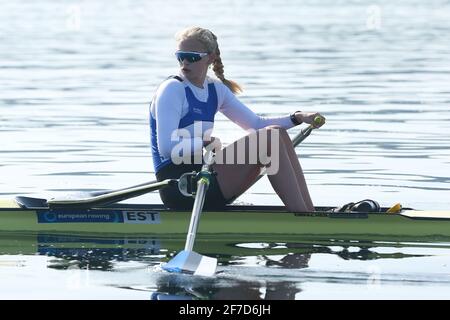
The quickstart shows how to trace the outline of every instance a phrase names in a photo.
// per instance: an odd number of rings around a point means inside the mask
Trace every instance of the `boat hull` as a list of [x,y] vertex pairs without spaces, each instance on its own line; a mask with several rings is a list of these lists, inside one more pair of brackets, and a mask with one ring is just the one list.
[[[220,212],[203,212],[201,218],[197,237],[211,237],[230,239],[237,236],[254,240],[289,241],[297,238],[348,239],[375,241],[450,241],[450,219],[412,219],[396,214],[377,213],[373,214],[332,214],[325,212],[298,214],[280,211],[230,211]],[[154,236],[169,238],[181,238],[185,236],[189,225],[190,212],[159,210],[155,207],[149,207],[136,205],[85,210],[51,210],[47,208],[33,209],[25,209],[4,202],[0,210],[0,232],[27,232],[77,234],[121,234]]]

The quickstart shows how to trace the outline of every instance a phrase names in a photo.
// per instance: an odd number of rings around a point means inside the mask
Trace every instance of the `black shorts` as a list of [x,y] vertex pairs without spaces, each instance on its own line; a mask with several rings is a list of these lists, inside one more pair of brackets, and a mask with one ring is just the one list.
[[[192,210],[195,198],[183,196],[176,185],[174,186],[168,186],[159,190],[160,196],[163,203],[167,208],[178,210]],[[183,164],[177,165],[170,163],[159,170],[156,174],[157,180],[160,181],[167,179],[179,179],[182,174],[193,171],[200,172],[202,165],[198,164]],[[224,197],[218,183],[215,175],[213,175],[208,189],[206,195],[204,206],[205,209],[209,209],[218,210],[223,209],[228,202]]]

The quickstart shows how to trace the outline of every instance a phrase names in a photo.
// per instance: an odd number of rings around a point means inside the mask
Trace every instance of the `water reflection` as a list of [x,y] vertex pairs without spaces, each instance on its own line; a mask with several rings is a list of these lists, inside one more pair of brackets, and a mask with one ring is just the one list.
[[37,234],[37,242],[38,254],[61,258],[55,261],[48,267],[58,269],[67,269],[76,261],[80,269],[93,269],[107,271],[114,270],[116,262],[137,261],[144,261],[149,262],[149,257],[160,254],[161,248],[160,239],[151,237],[145,238],[122,237],[124,238],[100,238],[72,235],[59,235]]
[[[216,257],[219,261],[217,276],[208,278],[179,274],[168,274],[159,268],[160,264],[169,260],[183,245],[184,239],[173,239],[161,237],[145,236],[134,237],[113,235],[109,236],[53,234],[43,233],[4,233],[0,233],[0,255],[43,255],[49,257],[46,268],[59,270],[69,275],[75,270],[119,272],[126,273],[131,285],[110,283],[109,286],[132,290],[144,290],[149,293],[148,298],[157,300],[180,299],[246,300],[273,299],[294,299],[303,291],[301,283],[308,280],[329,282],[338,281],[339,275],[323,272],[317,275],[311,266],[311,262],[315,257],[328,256],[341,261],[370,261],[388,259],[400,259],[426,256],[418,250],[405,250],[409,247],[414,248],[414,244],[385,243],[386,250],[379,250],[383,246],[379,242],[355,241],[333,239],[301,240],[285,243],[272,242],[262,243],[222,241],[210,247],[209,253],[202,250],[202,254]],[[346,276],[362,284],[372,275],[362,272],[354,272]],[[131,271],[137,268],[144,272],[137,282],[146,285],[136,286]],[[198,247],[208,248],[208,244],[199,239]],[[450,245],[435,245],[440,250],[447,250]],[[129,263],[128,267],[123,267],[123,263]],[[16,271],[20,275],[20,266]],[[435,244],[429,244],[432,249]]]
[[[128,236],[106,236],[52,234],[40,233],[15,233],[2,232],[0,236],[0,254],[34,254],[45,255],[72,261],[78,261],[82,264],[93,266],[105,263],[104,267],[96,268],[104,271],[113,270],[114,262],[129,261],[138,261],[153,264],[168,259],[180,250],[184,243],[184,239],[165,238],[160,236],[140,236],[136,237]],[[209,246],[211,251],[201,250],[203,254],[217,257],[221,266],[260,265],[267,267],[298,268],[307,268],[310,257],[314,254],[329,254],[334,255],[344,260],[371,260],[393,258],[398,259],[423,255],[397,252],[382,253],[371,249],[380,247],[380,242],[339,240],[333,239],[319,239],[315,242],[311,240],[285,243],[274,242],[264,243],[241,242],[237,243],[225,239],[215,243],[214,246]],[[197,246],[207,249],[208,245],[199,240]],[[399,244],[386,242],[385,246],[393,247]],[[442,244],[429,244],[433,246],[442,247]]]

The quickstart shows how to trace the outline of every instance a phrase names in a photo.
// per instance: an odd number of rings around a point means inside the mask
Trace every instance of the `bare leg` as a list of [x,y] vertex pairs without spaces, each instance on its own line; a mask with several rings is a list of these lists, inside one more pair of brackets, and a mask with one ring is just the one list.
[[291,141],[286,131],[281,128],[274,128],[279,130],[279,172],[273,175],[269,175],[268,177],[274,189],[290,211],[299,211],[298,208],[305,208],[309,211],[314,211],[314,206],[310,196],[304,175]]
[[[256,135],[257,140],[259,135],[266,134],[268,143],[268,150],[272,157],[273,144],[277,143],[279,147],[279,164],[278,171],[268,176],[271,183],[275,191],[279,196],[289,211],[297,212],[314,210],[303,173],[291,141],[285,129],[277,127],[267,127],[242,138],[218,152],[218,158],[226,159],[226,154],[235,150],[239,150],[238,145],[246,141],[244,149],[239,151],[245,152],[246,161],[250,158],[252,151],[253,153],[257,150],[250,148],[248,141],[256,136],[250,137],[252,135]],[[233,199],[245,192],[248,188],[254,184],[264,166],[258,156],[256,164],[249,164],[248,160],[243,164],[237,164],[238,155],[236,151],[232,163],[223,162],[223,164],[217,163],[213,166],[218,175],[217,177],[219,185],[226,199]],[[271,141],[272,137],[271,130],[278,130],[275,141]]]

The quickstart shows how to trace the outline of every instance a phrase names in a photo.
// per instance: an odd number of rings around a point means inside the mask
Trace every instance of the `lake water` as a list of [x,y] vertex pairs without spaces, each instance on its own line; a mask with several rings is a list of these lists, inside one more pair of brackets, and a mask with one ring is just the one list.
[[[154,179],[149,145],[148,104],[157,85],[166,77],[177,72],[173,34],[186,26],[198,25],[210,28],[218,36],[226,76],[240,83],[245,90],[240,99],[259,114],[282,115],[297,110],[321,111],[327,118],[327,124],[315,132],[297,149],[315,205],[338,205],[367,198],[375,199],[386,207],[398,202],[405,206],[423,209],[449,210],[450,196],[450,3],[446,1],[269,1],[198,1],[182,4],[178,1],[49,1],[29,2],[10,0],[1,4],[0,21],[0,197],[11,197],[18,194],[45,197],[61,195],[69,192],[119,188]],[[213,279],[194,280],[184,276],[169,276],[154,269],[165,255],[164,248],[145,247],[131,256],[115,252],[122,247],[111,239],[106,253],[93,250],[88,254],[58,253],[40,250],[39,235],[6,234],[0,252],[0,298],[74,298],[149,299],[154,291],[179,295],[179,289],[192,288],[185,294],[213,299],[226,298],[230,293],[241,292],[236,298],[296,299],[335,298],[450,298],[450,245],[446,243],[431,244],[363,244],[358,242],[336,246],[332,241],[319,250],[312,244],[302,244],[307,250],[279,256],[276,249],[268,249],[264,256],[247,254],[223,258],[219,276]],[[237,201],[244,203],[280,204],[267,179],[262,179]],[[219,114],[214,134],[228,144],[245,133]],[[160,202],[158,193],[151,193],[132,202]],[[26,248],[12,250],[5,243],[23,244]],[[283,264],[292,255],[299,264]],[[371,252],[367,255],[342,255],[349,252]],[[98,260],[102,261],[98,268],[88,268]]]

